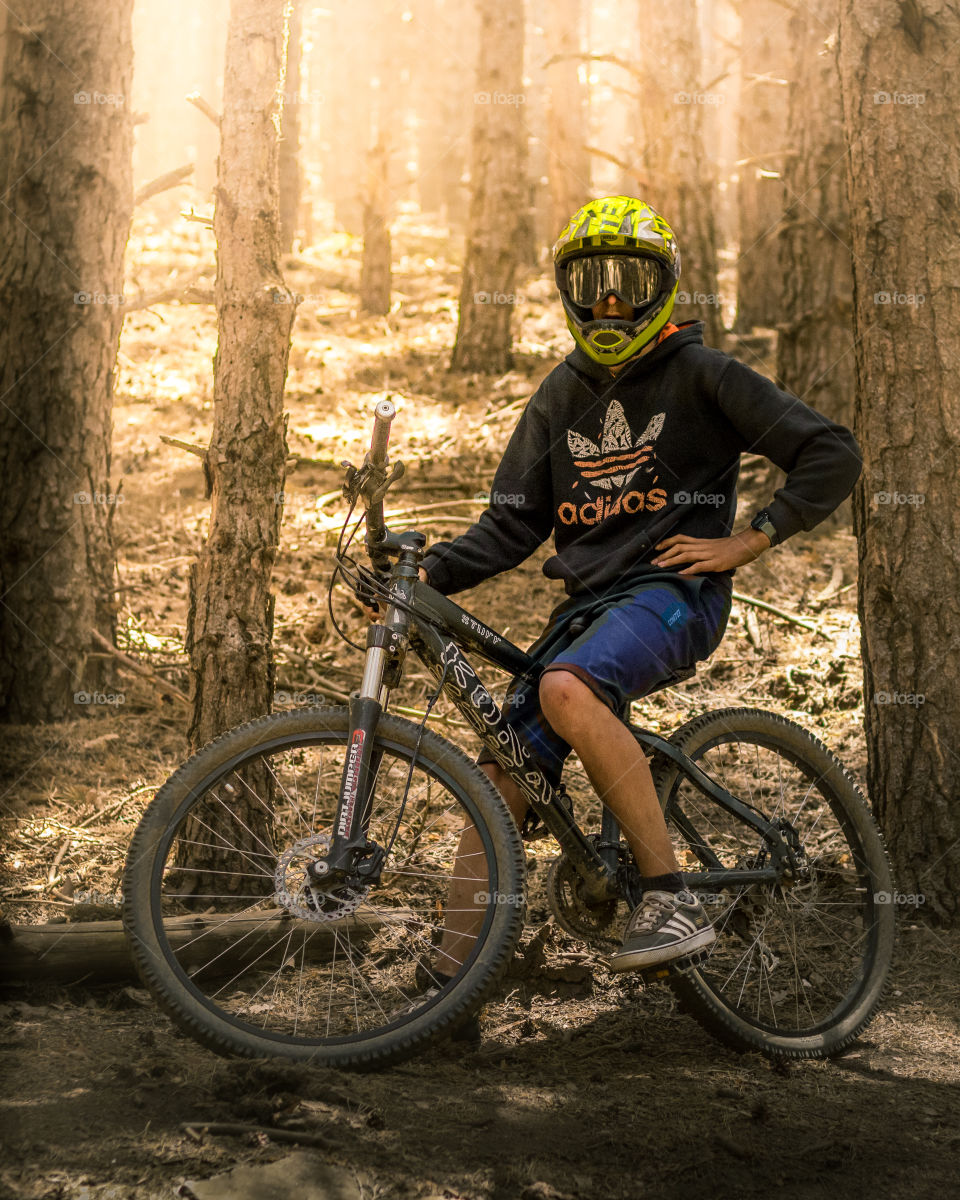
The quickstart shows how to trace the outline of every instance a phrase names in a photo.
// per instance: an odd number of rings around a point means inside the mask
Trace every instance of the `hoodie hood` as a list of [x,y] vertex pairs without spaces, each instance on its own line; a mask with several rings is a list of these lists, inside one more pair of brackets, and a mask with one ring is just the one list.
[[683,323],[667,336],[661,338],[652,350],[638,358],[632,360],[616,373],[590,358],[578,344],[565,359],[566,364],[577,373],[590,379],[609,383],[613,379],[619,380],[626,377],[636,378],[658,365],[682,347],[691,343],[703,344],[704,322],[694,320]]

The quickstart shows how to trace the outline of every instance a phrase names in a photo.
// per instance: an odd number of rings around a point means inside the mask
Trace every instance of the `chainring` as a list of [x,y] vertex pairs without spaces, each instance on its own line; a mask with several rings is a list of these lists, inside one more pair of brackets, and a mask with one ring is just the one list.
[[549,905],[558,924],[565,932],[578,939],[601,947],[611,940],[613,928],[617,917],[618,901],[614,899],[598,903],[589,903],[582,898],[582,881],[565,855],[551,862],[546,879],[546,889]]
[[329,851],[331,840],[328,835],[315,835],[300,840],[289,847],[278,859],[275,874],[275,897],[277,904],[301,919],[321,923],[337,920],[355,911],[362,903],[369,891],[370,887],[350,888],[342,885],[325,888],[308,880],[307,871],[308,865]]

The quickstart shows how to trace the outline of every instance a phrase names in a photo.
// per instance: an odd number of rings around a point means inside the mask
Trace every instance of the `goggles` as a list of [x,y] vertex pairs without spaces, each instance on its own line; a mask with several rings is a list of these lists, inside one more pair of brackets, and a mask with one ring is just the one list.
[[612,292],[620,299],[633,307],[643,307],[656,298],[661,291],[661,271],[659,263],[651,258],[620,254],[605,256],[587,256],[574,259],[567,265],[566,280],[567,292],[572,302],[579,306],[591,308]]

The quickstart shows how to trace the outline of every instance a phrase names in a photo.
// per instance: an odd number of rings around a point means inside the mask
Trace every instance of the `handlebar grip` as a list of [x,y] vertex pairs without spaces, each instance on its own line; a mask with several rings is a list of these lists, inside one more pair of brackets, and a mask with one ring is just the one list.
[[374,466],[382,468],[386,462],[391,423],[396,414],[395,405],[388,399],[382,399],[377,404],[374,411],[375,420],[370,450],[370,461]]

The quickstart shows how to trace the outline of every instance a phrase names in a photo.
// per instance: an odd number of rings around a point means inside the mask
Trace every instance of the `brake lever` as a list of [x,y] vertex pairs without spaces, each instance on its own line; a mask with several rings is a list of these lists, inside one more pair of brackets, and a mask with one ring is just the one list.
[[404,475],[405,471],[405,467],[402,462],[398,461],[394,463],[390,472],[381,484],[366,498],[368,506],[378,503],[385,497],[386,493],[392,485]]
[[377,473],[382,475],[382,470],[375,468],[367,461],[359,469],[347,460],[342,460],[341,465],[345,471],[345,477],[342,486],[342,493],[347,500],[354,504],[362,495],[367,507],[377,503],[383,499],[391,486],[405,474],[405,465],[399,461],[394,463],[388,475],[378,484],[373,485],[373,491],[369,490]]

